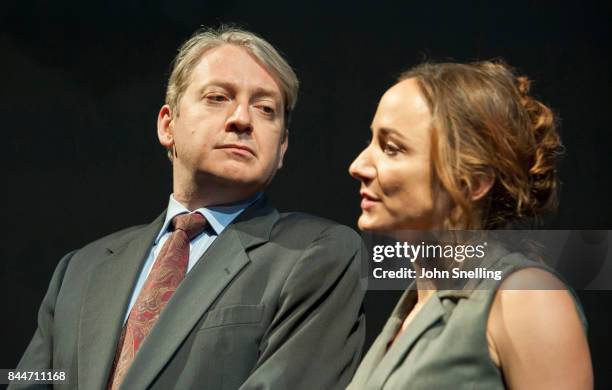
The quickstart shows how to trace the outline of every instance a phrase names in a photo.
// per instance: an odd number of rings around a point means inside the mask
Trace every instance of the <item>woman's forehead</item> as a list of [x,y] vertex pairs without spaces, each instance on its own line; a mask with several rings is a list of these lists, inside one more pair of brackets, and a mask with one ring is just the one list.
[[388,90],[385,93],[381,99],[374,119],[372,125],[373,129],[380,128],[391,128],[401,132],[404,130],[418,128],[429,128],[431,121],[431,116],[427,102],[421,92],[417,82],[413,79],[407,79],[396,84]]

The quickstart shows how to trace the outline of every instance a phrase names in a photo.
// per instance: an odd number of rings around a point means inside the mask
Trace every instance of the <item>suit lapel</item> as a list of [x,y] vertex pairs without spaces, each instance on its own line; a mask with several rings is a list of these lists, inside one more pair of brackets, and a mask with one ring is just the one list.
[[[437,293],[434,293],[414,318],[406,331],[397,338],[383,357],[373,375],[368,382],[368,388],[382,388],[389,377],[398,365],[400,365],[403,359],[422,335],[428,329],[443,317],[444,311]],[[411,293],[409,289],[402,298],[392,316],[402,322],[410,308],[404,305],[406,299]],[[413,289],[412,293],[416,293]],[[384,346],[386,349],[386,342]]]
[[250,261],[248,254],[249,249],[268,241],[273,224],[278,218],[277,212],[267,205],[266,199],[262,199],[248,209],[216,239],[188,274],[162,312],[156,324],[140,348],[124,380],[122,388],[129,389],[140,389],[148,387],[155,378],[159,374],[181,344],[223,290]]
[[388,343],[394,336],[401,325],[401,320],[398,318],[393,316],[389,318],[380,334],[377,337],[360,364],[356,373],[351,382],[350,389],[363,389],[368,381],[373,372],[377,369],[378,365],[386,353]]
[[81,311],[78,340],[78,379],[79,387],[90,389],[104,388],[106,384],[123,324],[124,317],[134,285],[152,244],[164,220],[165,211],[152,223],[141,230],[131,240],[125,241],[119,239],[107,248],[108,257],[92,270]]

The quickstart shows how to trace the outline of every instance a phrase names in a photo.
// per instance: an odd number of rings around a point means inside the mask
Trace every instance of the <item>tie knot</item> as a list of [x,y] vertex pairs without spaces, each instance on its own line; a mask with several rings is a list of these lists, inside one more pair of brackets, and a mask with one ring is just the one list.
[[206,228],[207,222],[205,218],[201,214],[196,212],[196,213],[185,214],[181,214],[176,216],[172,219],[172,224],[175,230],[181,230],[185,232],[190,240],[199,234]]

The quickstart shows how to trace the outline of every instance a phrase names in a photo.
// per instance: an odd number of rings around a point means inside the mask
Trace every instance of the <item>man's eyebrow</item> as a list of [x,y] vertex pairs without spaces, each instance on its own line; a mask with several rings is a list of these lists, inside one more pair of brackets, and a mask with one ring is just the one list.
[[201,91],[203,91],[209,87],[214,86],[220,87],[225,89],[232,90],[236,88],[236,86],[232,83],[227,81],[219,80],[211,80],[201,85],[199,89]]
[[[200,88],[201,93],[209,87],[214,86],[223,88],[232,91],[237,89],[237,85],[229,81],[221,80],[211,80],[203,84]],[[260,87],[256,87],[253,91],[254,97],[270,97],[282,100],[282,97],[280,93],[272,89]]]
[[258,87],[254,89],[254,93],[255,97],[270,97],[282,101],[282,95],[278,92],[274,90],[266,88]]

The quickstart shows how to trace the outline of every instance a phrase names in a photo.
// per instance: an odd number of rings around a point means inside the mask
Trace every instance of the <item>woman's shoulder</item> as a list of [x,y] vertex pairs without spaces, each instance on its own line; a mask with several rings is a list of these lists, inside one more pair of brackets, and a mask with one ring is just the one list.
[[539,259],[534,259],[520,251],[512,251],[501,245],[494,245],[495,250],[492,252],[491,256],[483,261],[482,265],[492,271],[496,272],[499,277],[492,280],[482,279],[476,282],[477,289],[482,290],[489,290],[494,294],[499,290],[509,289],[516,290],[567,289],[567,285],[557,271],[551,266],[544,261]]
[[[492,358],[497,365],[501,366],[507,380],[517,385],[535,382],[522,382],[533,374],[533,381],[541,380],[543,374],[566,375],[572,372],[585,373],[584,381],[590,369],[588,349],[586,341],[584,317],[578,301],[572,291],[552,272],[543,267],[520,267],[503,279],[494,296],[487,324],[487,334]],[[583,370],[572,370],[584,365]]]
[[491,290],[487,329],[489,334],[497,334],[502,337],[524,338],[545,336],[554,338],[571,329],[571,325],[576,325],[582,335],[586,333],[587,323],[578,297],[573,290],[552,267],[543,262],[532,260],[520,253],[510,253],[499,261],[496,266],[503,271],[500,279]]
[[[556,319],[575,317],[580,321],[579,309],[579,303],[576,296],[558,276],[544,267],[523,267],[513,272],[503,279],[494,295],[491,309],[490,318],[499,314],[507,324],[516,325],[551,326],[550,322]],[[563,320],[559,324],[563,326]]]
[[586,329],[586,322],[579,299],[573,290],[556,270],[545,262],[531,259],[519,252],[509,253],[498,260],[493,268],[500,271],[501,276],[498,281],[487,286],[491,291],[490,303],[492,311],[495,306],[502,306],[507,310],[520,310],[524,314],[531,310],[543,314],[554,311],[564,308],[568,310],[568,314],[575,314]]

